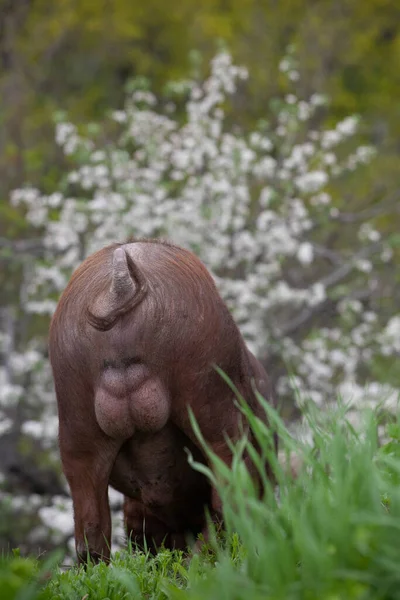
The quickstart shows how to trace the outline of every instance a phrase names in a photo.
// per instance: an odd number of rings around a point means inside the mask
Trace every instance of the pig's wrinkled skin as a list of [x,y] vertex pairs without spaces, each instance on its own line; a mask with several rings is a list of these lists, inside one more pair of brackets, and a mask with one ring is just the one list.
[[[109,559],[112,527],[107,493],[109,484],[125,495],[124,513],[127,530],[133,541],[153,549],[162,543],[167,547],[185,548],[188,534],[195,538],[201,531],[206,535],[205,506],[217,520],[221,518],[221,500],[204,476],[188,466],[186,447],[197,461],[206,462],[190,423],[188,411],[189,405],[208,445],[225,463],[230,464],[232,454],[224,436],[236,441],[246,428],[234,403],[234,394],[213,366],[218,365],[230,378],[257,415],[265,421],[265,415],[253,394],[252,379],[263,397],[271,396],[265,370],[247,348],[207,269],[193,253],[166,242],[142,240],[108,246],[87,258],[75,272],[61,297],[50,327],[49,346],[59,412],[59,442],[63,467],[73,497],[76,549],[79,561],[84,562],[88,552],[93,560]],[[255,481],[259,483],[254,466],[246,456],[246,463]]]

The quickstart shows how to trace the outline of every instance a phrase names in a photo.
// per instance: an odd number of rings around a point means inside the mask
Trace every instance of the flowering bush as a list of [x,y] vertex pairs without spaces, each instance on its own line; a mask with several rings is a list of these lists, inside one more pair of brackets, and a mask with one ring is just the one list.
[[[102,125],[89,125],[83,134],[71,122],[57,122],[55,139],[73,166],[54,193],[47,195],[28,187],[13,191],[11,203],[25,206],[27,221],[42,233],[43,251],[31,264],[24,281],[24,311],[40,315],[52,315],[58,297],[76,266],[90,253],[111,242],[123,240],[129,236],[163,236],[195,251],[212,271],[221,294],[227,302],[251,349],[260,357],[272,375],[279,399],[293,396],[293,382],[299,398],[309,400],[321,407],[342,394],[355,410],[387,398],[392,409],[398,394],[395,385],[372,379],[375,361],[392,358],[398,351],[399,316],[393,315],[385,322],[376,307],[383,267],[391,262],[394,251],[368,218],[346,214],[336,190],[355,170],[364,168],[373,160],[374,148],[354,143],[359,119],[349,116],[330,129],[320,127],[320,115],[326,106],[326,99],[317,93],[304,101],[295,92],[300,76],[292,53],[279,65],[289,90],[285,98],[272,104],[268,121],[261,121],[251,132],[232,125],[226,115],[227,102],[246,78],[247,71],[232,64],[229,54],[221,53],[211,63],[211,75],[202,83],[192,80],[169,86],[166,97],[158,100],[142,81],[132,85],[123,109],[112,112]],[[42,359],[39,342],[32,340],[31,349],[19,354],[14,351],[7,365],[0,369],[0,404],[4,408],[25,396],[42,410],[22,426],[30,434],[55,440],[55,405],[48,363]],[[20,383],[23,372],[35,373],[26,386]],[[350,236],[343,233],[351,221]],[[339,236],[340,243],[330,243]]]

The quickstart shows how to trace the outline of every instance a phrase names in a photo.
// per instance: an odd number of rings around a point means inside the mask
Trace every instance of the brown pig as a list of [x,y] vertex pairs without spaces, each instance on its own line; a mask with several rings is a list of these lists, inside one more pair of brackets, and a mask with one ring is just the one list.
[[[60,299],[50,327],[49,347],[59,412],[59,442],[63,469],[71,490],[74,510],[76,549],[79,561],[85,562],[87,551],[93,560],[108,559],[110,554],[111,524],[108,491],[109,484],[125,495],[124,514],[128,533],[138,544],[153,548],[164,542],[167,547],[184,548],[188,535],[206,534],[205,507],[217,521],[222,515],[221,499],[207,478],[188,465],[186,449],[200,462],[207,463],[192,429],[188,412],[190,407],[208,446],[229,466],[233,455],[225,436],[235,442],[246,428],[230,388],[213,367],[217,364],[230,378],[257,415],[266,420],[253,391],[252,380],[265,399],[270,395],[266,372],[246,346],[207,269],[193,253],[169,243],[156,240],[141,240],[108,246],[88,257],[74,273]],[[255,468],[247,455],[246,463],[256,482],[257,477]]]

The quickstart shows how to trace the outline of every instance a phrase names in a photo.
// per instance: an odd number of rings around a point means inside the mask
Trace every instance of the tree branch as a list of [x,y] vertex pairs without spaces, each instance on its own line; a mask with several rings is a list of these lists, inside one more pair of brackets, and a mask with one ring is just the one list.
[[[321,279],[316,283],[322,284],[326,288],[332,287],[347,277],[354,268],[356,261],[365,258],[382,248],[382,242],[377,242],[363,249],[355,255],[352,260],[342,265],[328,275]],[[314,316],[323,310],[332,300],[326,299],[312,307],[306,307],[299,314],[280,329],[278,331],[280,336],[287,336],[292,334],[298,329],[314,318]],[[348,297],[355,298],[351,293]],[[370,296],[373,290],[368,290]]]
[[356,213],[350,213],[340,212],[334,219],[344,223],[353,223],[392,213],[393,211],[398,212],[400,211],[400,206],[398,201],[400,197],[400,193],[398,191],[381,201],[380,203]]

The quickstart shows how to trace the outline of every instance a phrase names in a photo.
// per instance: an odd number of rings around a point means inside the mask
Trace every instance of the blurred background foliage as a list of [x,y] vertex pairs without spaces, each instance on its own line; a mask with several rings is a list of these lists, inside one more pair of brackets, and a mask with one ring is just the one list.
[[[359,142],[374,145],[379,153],[372,166],[357,170],[338,196],[338,208],[345,207],[347,213],[374,212],[380,230],[393,236],[397,235],[400,209],[400,68],[400,3],[392,0],[251,0],[182,0],[178,2],[125,0],[0,0],[0,311],[14,307],[13,319],[18,321],[24,270],[30,256],[36,252],[37,231],[31,230],[20,207],[10,206],[10,191],[27,183],[50,194],[58,184],[68,159],[54,142],[54,119],[57,113],[66,112],[73,123],[82,124],[101,119],[105,111],[122,106],[126,86],[132,78],[142,76],[152,81],[152,90],[161,91],[167,82],[184,77],[190,72],[203,76],[211,59],[222,44],[229,49],[236,64],[244,64],[252,76],[241,85],[232,107],[236,123],[250,124],[267,115],[270,100],[285,93],[286,82],[278,66],[288,46],[294,43],[299,64],[298,96],[306,98],[315,92],[329,95],[331,104],[319,113],[327,124],[355,112],[363,118]],[[24,493],[41,494],[40,480],[50,494],[63,494],[59,482],[37,448],[25,448],[20,436],[9,440],[4,435],[2,457],[9,457],[15,478],[7,482],[6,489]],[[37,316],[18,324],[15,345],[21,345],[39,331],[46,335],[48,320]],[[345,237],[353,235],[351,219],[337,238],[337,227],[330,247],[339,249]],[[382,288],[382,309],[390,313],[400,298],[386,296]],[[9,524],[6,515],[0,524],[0,538]],[[383,362],[374,368],[385,372],[387,366]],[[22,534],[16,533],[11,539],[20,542]],[[398,278],[398,273],[387,273],[388,279]]]
[[26,181],[50,188],[54,182],[61,158],[54,147],[51,114],[58,109],[67,110],[72,122],[87,121],[101,116],[105,108],[116,107],[122,102],[124,86],[129,78],[140,75],[151,78],[154,89],[160,88],[168,81],[187,75],[193,53],[201,57],[205,68],[221,41],[228,46],[236,64],[245,64],[252,76],[235,109],[245,121],[265,114],[268,99],[277,95],[283,83],[277,66],[289,43],[295,43],[300,61],[302,97],[315,91],[327,93],[333,100],[328,116],[332,120],[357,112],[366,119],[365,136],[385,153],[384,180],[398,168],[396,157],[400,128],[400,106],[395,100],[400,88],[399,58],[400,54],[400,5],[390,0],[340,0],[336,1],[274,0],[205,0],[200,3],[190,0],[170,4],[155,0],[142,3],[124,0],[60,0],[50,4],[42,0],[2,0],[0,15],[0,113],[1,117],[0,162],[2,211],[2,233],[12,234],[24,226],[6,205],[8,191]]
[[[26,183],[40,186],[44,193],[52,191],[64,166],[62,154],[54,142],[53,113],[66,110],[73,123],[85,122],[99,118],[107,108],[120,106],[126,82],[133,77],[144,76],[151,79],[153,90],[161,89],[166,82],[187,75],[190,68],[203,72],[220,43],[227,44],[236,64],[245,64],[252,76],[236,98],[234,108],[236,120],[248,122],[265,115],[269,99],[282,92],[285,83],[277,66],[289,44],[295,43],[300,63],[299,96],[306,97],[316,91],[327,94],[332,100],[325,120],[332,121],[355,112],[363,116],[365,142],[376,144],[380,155],[373,172],[357,179],[354,185],[365,190],[356,196],[369,204],[379,201],[397,179],[399,170],[400,106],[396,99],[400,90],[400,5],[390,0],[340,0],[333,2],[326,0],[226,0],[182,1],[172,4],[154,0],[144,2],[121,0],[60,0],[50,4],[42,0],[0,0],[0,237],[10,239],[29,235],[21,210],[9,207],[8,198],[10,190]],[[4,293],[19,289],[11,284],[21,268],[9,259],[9,245],[3,241],[1,287]],[[392,221],[393,210],[389,213],[387,228],[396,229],[397,222]]]

